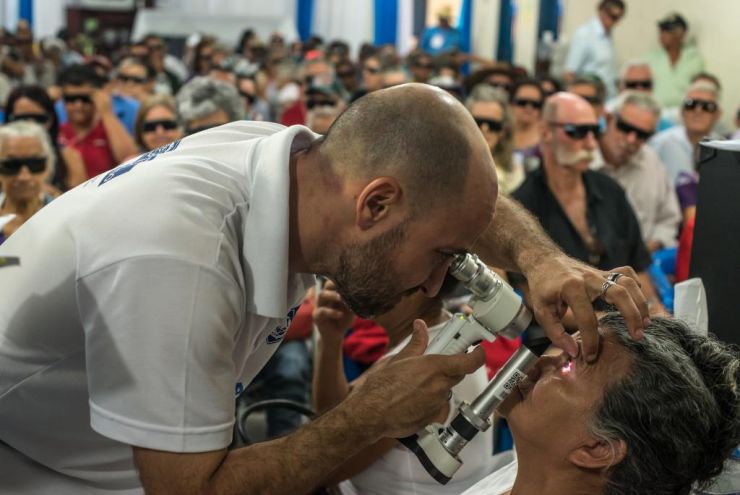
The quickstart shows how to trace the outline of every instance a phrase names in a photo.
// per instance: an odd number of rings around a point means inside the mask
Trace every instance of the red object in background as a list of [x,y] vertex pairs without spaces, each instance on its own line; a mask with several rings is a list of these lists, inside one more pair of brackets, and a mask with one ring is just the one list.
[[313,306],[312,302],[307,297],[301,305],[295,315],[288,329],[284,340],[304,340],[310,337],[313,331],[313,322],[312,318]]
[[307,111],[304,101],[299,100],[284,110],[280,120],[281,124],[286,126],[297,125],[305,125],[307,117]]
[[677,255],[675,279],[676,283],[683,281],[689,278],[689,270],[693,240],[695,220],[695,216],[692,215],[686,222],[682,230],[679,240]]
[[521,339],[510,340],[503,337],[499,337],[492,342],[484,341],[481,343],[486,355],[486,370],[490,380],[495,374],[507,361],[521,345]]
[[343,350],[346,355],[354,361],[364,365],[368,365],[372,364],[382,357],[387,351],[389,339],[384,329],[374,321],[362,319],[358,317],[352,324],[353,332],[345,337],[343,344]]

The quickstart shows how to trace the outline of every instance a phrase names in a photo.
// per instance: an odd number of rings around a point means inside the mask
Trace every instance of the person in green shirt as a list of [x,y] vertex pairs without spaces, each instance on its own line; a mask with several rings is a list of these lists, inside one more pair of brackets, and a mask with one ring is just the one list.
[[693,76],[703,70],[704,66],[703,57],[696,47],[685,42],[688,26],[684,17],[677,13],[671,13],[658,22],[659,32],[659,39],[661,47],[648,53],[645,58],[650,66],[654,83],[653,94],[663,108],[672,108],[680,105]]

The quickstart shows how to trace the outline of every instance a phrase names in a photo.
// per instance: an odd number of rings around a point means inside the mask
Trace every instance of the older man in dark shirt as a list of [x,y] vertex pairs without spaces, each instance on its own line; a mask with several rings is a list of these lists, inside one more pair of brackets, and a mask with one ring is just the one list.
[[[613,179],[588,169],[597,145],[596,140],[600,130],[594,111],[586,100],[575,94],[558,93],[547,100],[543,113],[541,148],[543,155],[543,166],[531,175],[513,194],[540,222],[547,232],[565,253],[599,268],[606,269],[611,266],[629,265],[638,273],[643,290],[654,313],[665,312],[656,295],[654,287],[645,271],[652,260],[643,242],[638,221],[620,185]],[[521,280],[512,275],[512,281],[518,284]]]

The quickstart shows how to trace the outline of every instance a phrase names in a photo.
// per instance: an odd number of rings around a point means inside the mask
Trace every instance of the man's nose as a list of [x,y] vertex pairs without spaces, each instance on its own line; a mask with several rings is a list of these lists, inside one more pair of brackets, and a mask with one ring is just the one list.
[[438,293],[444,281],[445,276],[452,261],[452,257],[450,259],[434,268],[430,275],[425,282],[422,283],[420,287],[423,293],[428,297],[435,297]]

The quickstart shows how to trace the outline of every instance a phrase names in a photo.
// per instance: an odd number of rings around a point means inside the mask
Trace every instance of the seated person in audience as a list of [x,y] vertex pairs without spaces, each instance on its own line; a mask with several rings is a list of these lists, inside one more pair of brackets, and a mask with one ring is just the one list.
[[180,123],[174,98],[166,94],[151,96],[142,102],[136,122],[136,142],[142,152],[147,152],[161,147],[179,139],[183,136],[183,130]]
[[64,105],[68,121],[60,126],[59,138],[60,144],[76,149],[82,156],[88,177],[93,177],[114,167],[136,152],[136,147],[132,138],[114,113],[110,91],[102,88],[104,81],[88,66],[76,65],[66,69],[59,75],[59,83],[62,89]]
[[116,70],[115,83],[113,88],[114,92],[123,95],[141,102],[153,93],[155,83],[156,73],[153,68],[141,61],[135,58],[126,58],[121,61]]
[[714,126],[721,116],[721,110],[719,104],[720,95],[716,86],[706,81],[701,80],[692,84],[686,94],[681,107],[681,116],[684,124],[663,131],[654,136],[649,143],[656,152],[666,167],[671,181],[675,184],[682,172],[691,175],[695,172],[696,154],[698,150],[698,143],[704,138],[721,139],[721,136],[713,132]]
[[335,67],[335,73],[344,100],[349,101],[354,93],[359,89],[359,82],[357,69],[354,63],[349,60],[340,60]]
[[[543,156],[542,167],[529,175],[520,188],[511,194],[537,218],[545,230],[566,254],[599,268],[608,270],[610,266],[630,266],[637,272],[652,315],[666,312],[656,295],[654,287],[646,270],[652,260],[642,240],[639,223],[620,184],[605,175],[588,169],[598,142],[600,128],[592,107],[581,97],[568,93],[558,93],[547,100],[543,112],[541,147]],[[527,288],[520,274],[509,273],[511,282],[526,292]],[[571,320],[565,323],[574,327]]]
[[[44,190],[44,185],[54,173],[55,157],[53,147],[45,129],[35,122],[20,121],[0,126],[0,245],[25,222],[54,198]],[[12,218],[5,215],[14,215]]]
[[270,121],[271,117],[271,113],[269,105],[267,101],[259,95],[256,82],[254,76],[236,73],[236,88],[244,104],[245,116],[246,120],[263,121]]
[[54,151],[55,161],[54,173],[50,181],[50,186],[59,191],[65,191],[79,185],[87,179],[86,169],[81,154],[73,148],[58,145],[59,124],[53,101],[41,86],[19,86],[11,92],[6,103],[5,122],[24,121],[33,121],[43,126],[49,134]]
[[644,242],[650,252],[666,247],[675,246],[681,215],[678,200],[673,184],[668,177],[665,167],[653,150],[645,144],[653,134],[660,115],[660,109],[657,103],[648,93],[629,91],[620,94],[613,111],[607,115],[607,129],[599,140],[600,153],[596,153],[591,168],[602,172],[616,180],[624,189],[637,217]]
[[[461,454],[465,464],[450,483],[443,486],[430,477],[412,453],[394,439],[384,439],[352,458],[336,469],[325,485],[331,485],[347,479],[340,487],[343,494],[384,495],[413,493],[436,494],[459,494],[491,471],[492,433],[490,429],[472,440]],[[313,394],[315,408],[320,415],[345,399],[351,388],[364,380],[362,375],[349,385],[344,377],[342,349],[343,338],[355,317],[335,290],[332,282],[328,282],[319,294],[313,316],[314,322],[320,333],[314,369]],[[408,343],[416,319],[422,319],[428,326],[430,341],[440,332],[452,315],[443,308],[443,298],[455,288],[456,280],[448,276],[438,294],[430,299],[420,290],[408,295],[390,311],[376,318],[376,322],[385,329],[389,339],[387,356],[394,355]],[[455,394],[450,400],[448,407],[441,411],[435,420],[447,424],[454,416],[460,400],[471,401],[480,394],[487,383],[486,370],[482,367],[466,377],[452,389]],[[382,359],[376,365],[383,365]]]
[[381,83],[383,88],[386,88],[406,83],[408,78],[406,73],[402,67],[398,66],[390,66],[383,69],[381,73]]
[[547,75],[537,79],[543,91],[545,98],[547,98],[558,92],[562,91],[562,85],[559,80],[553,77]]
[[335,105],[328,105],[316,106],[308,111],[306,125],[308,127],[314,132],[325,135],[328,131],[330,127],[342,111],[344,107],[338,103]]
[[519,186],[524,180],[524,169],[521,162],[515,162],[513,155],[513,121],[511,111],[507,102],[508,98],[506,93],[487,84],[482,83],[475,86],[470,96],[466,99],[465,104],[477,123],[493,157],[497,175],[499,191],[504,194],[509,194]]
[[605,105],[607,93],[605,84],[596,75],[582,75],[576,77],[568,82],[566,87],[566,91],[577,95],[586,100],[592,107],[603,130],[605,111]]
[[529,79],[517,82],[512,91],[511,105],[514,119],[514,131],[513,135],[514,151],[518,156],[521,163],[525,163],[534,158],[539,165],[539,146],[540,134],[539,125],[542,115],[542,109],[545,97],[544,92],[537,81]]
[[565,495],[586,493],[592,495],[663,495],[688,494],[694,484],[702,488],[721,472],[730,454],[740,441],[740,398],[738,387],[740,356],[736,347],[727,345],[713,338],[694,333],[682,321],[661,317],[653,318],[640,341],[630,339],[622,316],[612,312],[599,320],[603,344],[599,360],[592,365],[586,365],[581,357],[570,358],[559,350],[548,351],[498,410],[507,420],[513,435],[517,459],[507,466],[499,469],[462,495]]
[[[652,94],[653,88],[653,81],[650,66],[647,62],[640,60],[630,60],[623,66],[618,85],[619,94],[629,91],[644,92],[642,93]],[[657,131],[662,131],[675,125],[671,120],[662,115],[657,125]],[[612,112],[616,103],[618,98],[614,97],[612,100],[608,101],[606,106],[607,112]]]
[[189,135],[230,122],[244,118],[243,104],[237,91],[233,85],[207,77],[195,77],[181,88],[177,96],[178,111],[185,126],[185,134]]
[[413,54],[409,57],[409,70],[411,74],[411,78],[413,82],[428,83],[434,74],[434,62],[430,54],[420,51]]

